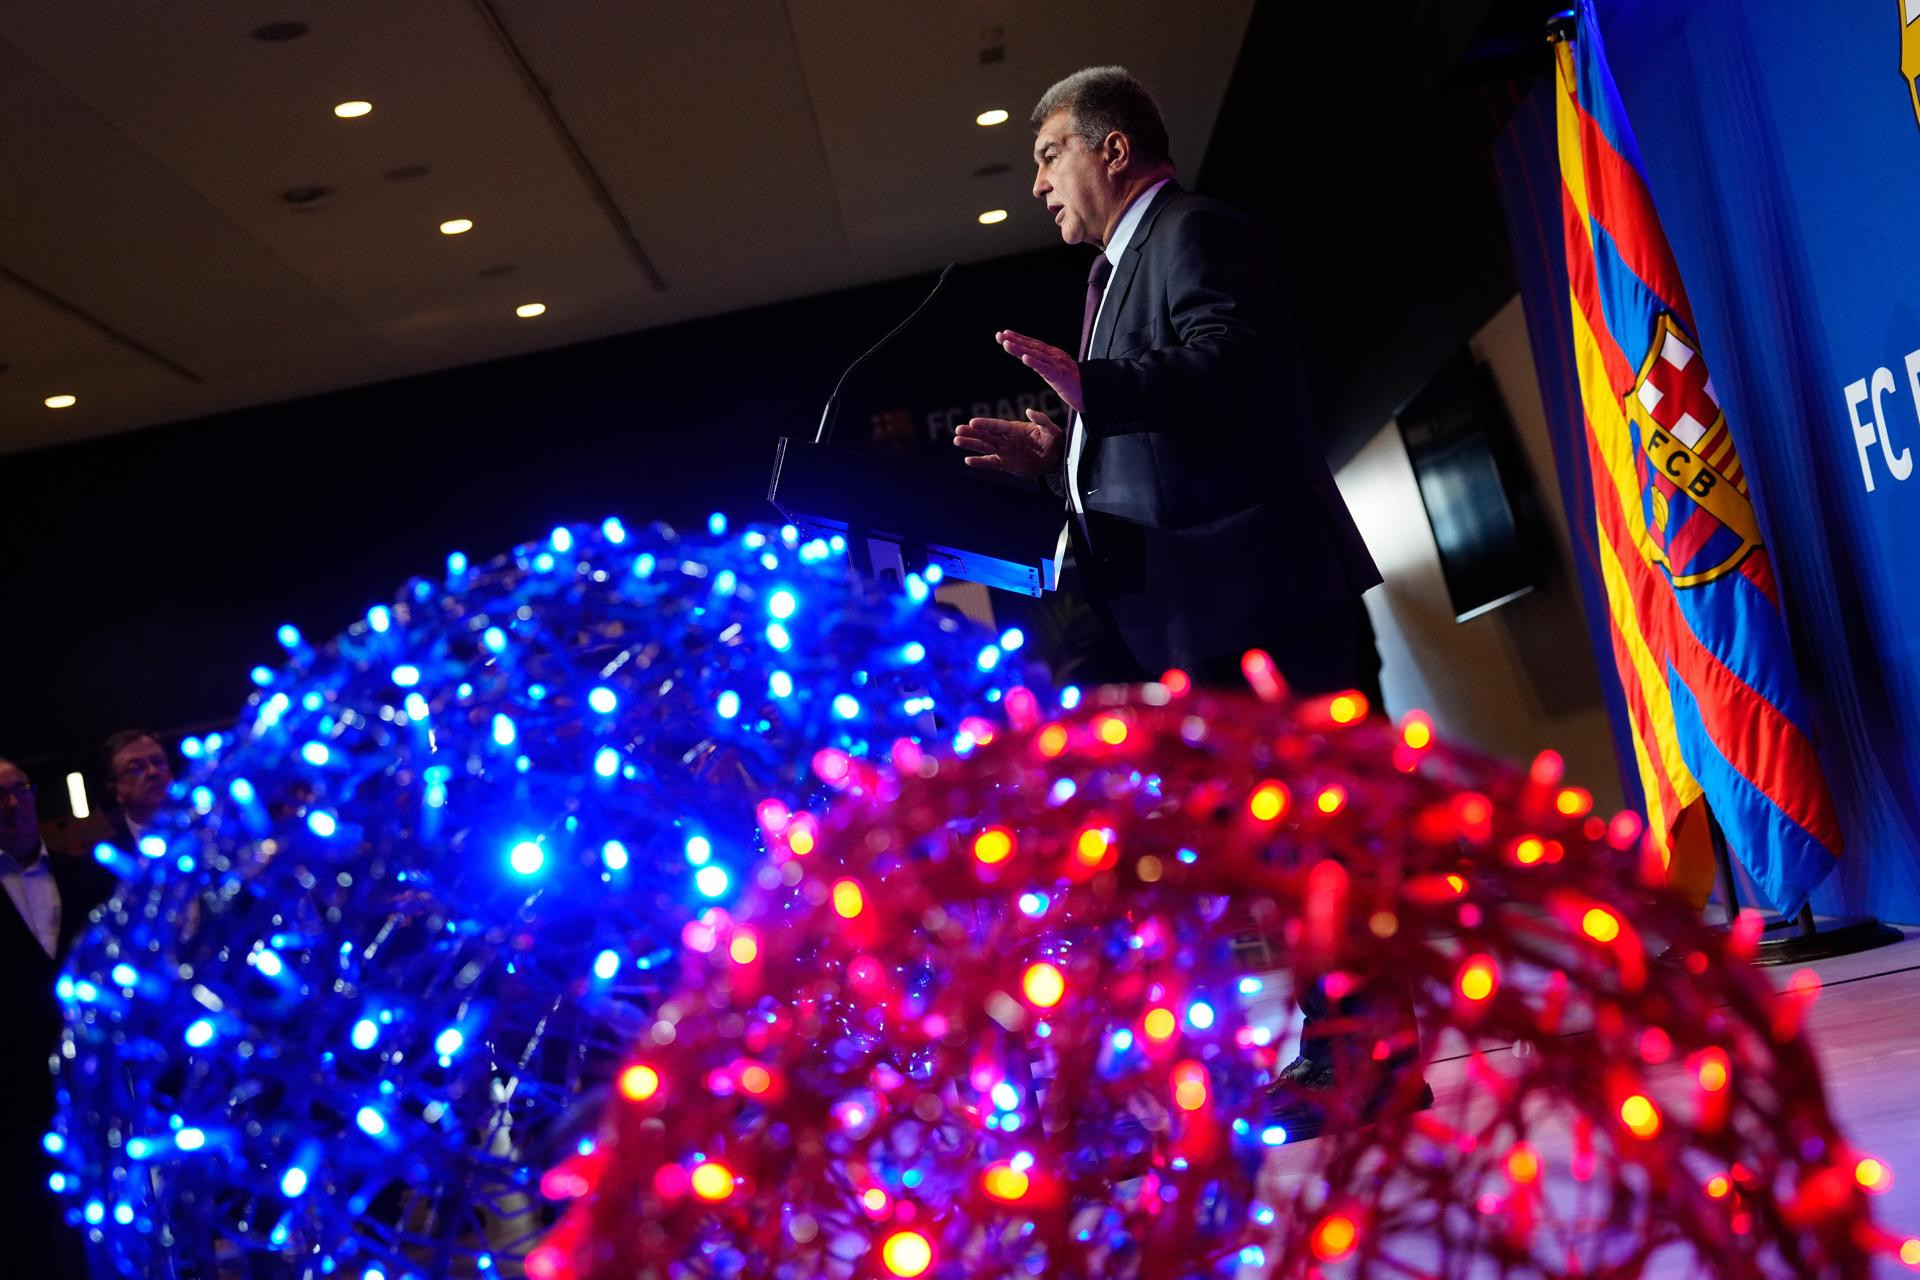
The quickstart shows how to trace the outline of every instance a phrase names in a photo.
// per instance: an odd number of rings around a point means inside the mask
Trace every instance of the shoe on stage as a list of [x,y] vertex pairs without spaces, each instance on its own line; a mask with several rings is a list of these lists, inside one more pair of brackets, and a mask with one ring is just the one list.
[[1408,1063],[1367,1072],[1365,1097],[1357,1097],[1358,1089],[1343,1087],[1334,1066],[1299,1057],[1283,1068],[1269,1090],[1268,1122],[1285,1130],[1287,1145],[1316,1138],[1326,1132],[1356,1128],[1372,1123],[1402,1089],[1410,1088],[1413,1080],[1418,1079],[1411,1109],[1417,1111],[1433,1107],[1434,1095],[1430,1085],[1414,1075]]

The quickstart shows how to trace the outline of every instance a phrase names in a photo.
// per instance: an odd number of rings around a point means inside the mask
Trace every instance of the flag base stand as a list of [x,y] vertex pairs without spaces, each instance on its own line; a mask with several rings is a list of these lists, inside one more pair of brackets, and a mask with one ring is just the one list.
[[[1817,922],[1809,906],[1803,906],[1793,920],[1776,914],[1766,918],[1753,963],[1762,966],[1797,964],[1870,950],[1902,941],[1901,931],[1872,917],[1846,917]],[[1734,866],[1723,834],[1716,819],[1711,822],[1710,834],[1728,912],[1729,925],[1740,910]]]

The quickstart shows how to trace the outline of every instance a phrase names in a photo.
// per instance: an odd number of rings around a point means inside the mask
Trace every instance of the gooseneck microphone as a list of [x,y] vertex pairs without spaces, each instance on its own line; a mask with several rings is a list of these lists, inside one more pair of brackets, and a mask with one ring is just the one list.
[[815,444],[826,444],[831,440],[839,404],[840,392],[848,376],[883,348],[908,327],[928,306],[946,284],[955,267],[955,263],[949,263],[942,271],[933,289],[911,313],[863,354],[850,364],[840,377],[824,407],[815,440]]

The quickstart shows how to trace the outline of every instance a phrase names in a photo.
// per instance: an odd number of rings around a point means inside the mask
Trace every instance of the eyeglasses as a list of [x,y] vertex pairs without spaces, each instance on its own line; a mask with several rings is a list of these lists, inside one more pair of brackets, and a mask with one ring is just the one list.
[[171,771],[164,756],[140,756],[126,759],[121,762],[115,773],[116,779],[136,775],[147,775]]
[[23,783],[8,787],[0,788],[0,806],[10,806],[15,804],[24,803],[34,797],[37,789],[31,784]]

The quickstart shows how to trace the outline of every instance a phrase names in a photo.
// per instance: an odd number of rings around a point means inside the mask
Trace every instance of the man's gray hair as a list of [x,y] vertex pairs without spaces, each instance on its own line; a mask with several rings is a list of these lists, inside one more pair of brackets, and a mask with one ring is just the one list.
[[1081,69],[1049,88],[1034,109],[1029,123],[1037,131],[1048,118],[1063,110],[1068,111],[1074,130],[1090,149],[1097,148],[1112,131],[1127,134],[1136,155],[1146,163],[1171,163],[1170,146],[1162,114],[1147,87],[1122,66],[1104,66]]

